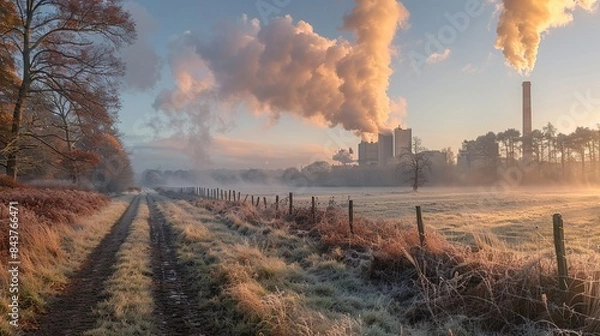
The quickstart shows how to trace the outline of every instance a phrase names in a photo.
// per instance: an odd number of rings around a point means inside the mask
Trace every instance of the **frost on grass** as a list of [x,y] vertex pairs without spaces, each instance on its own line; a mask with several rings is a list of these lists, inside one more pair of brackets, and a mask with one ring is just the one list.
[[[3,189],[0,193],[0,216],[4,228],[8,227],[8,203],[14,201],[19,203],[19,235],[24,243],[20,250],[21,290],[22,297],[27,299],[20,301],[21,324],[26,328],[32,323],[37,313],[43,312],[50,296],[56,294],[66,283],[69,275],[77,268],[91,250],[97,244],[127,207],[127,199],[117,199],[111,200],[101,194],[78,190],[23,187],[21,188]],[[3,262],[7,259],[8,230],[0,230],[0,257]],[[0,272],[0,291],[7,292],[5,286],[8,282],[8,272]],[[0,319],[0,333],[12,333],[11,327],[5,324],[6,320]],[[0,300],[0,312],[8,312],[7,296],[3,296]]]
[[133,222],[129,235],[117,254],[117,262],[114,268],[114,273],[105,284],[104,291],[108,299],[99,303],[95,310],[98,320],[96,328],[85,333],[85,335],[143,335],[156,333],[156,327],[153,322],[154,303],[151,290],[152,284],[150,261],[150,235],[148,222],[149,218],[149,210],[146,201],[142,199],[137,215]]
[[[224,225],[240,239],[259,251],[245,250],[234,245],[219,246],[209,260],[219,266],[225,280],[241,272],[238,265],[248,268],[241,283],[248,286],[232,285],[225,292],[247,316],[253,316],[248,307],[258,307],[259,299],[275,292],[269,279],[258,276],[261,255],[276,255],[289,264],[296,261],[296,272],[306,284],[304,288],[288,282],[288,288],[302,297],[291,306],[307,307],[324,314],[334,312],[353,317],[365,332],[375,334],[446,334],[450,331],[454,334],[484,334],[513,333],[544,334],[555,332],[568,332],[586,335],[600,332],[598,321],[600,262],[593,240],[600,236],[597,216],[600,207],[596,193],[588,191],[580,193],[543,193],[534,197],[528,192],[490,195],[483,193],[469,195],[462,193],[404,195],[366,196],[381,202],[372,205],[380,214],[375,219],[360,214],[369,213],[368,205],[358,206],[354,222],[354,235],[350,235],[346,209],[338,205],[319,207],[313,223],[310,207],[298,206],[290,216],[285,208],[276,217],[272,207],[266,209],[247,204],[198,199],[188,199],[191,203],[214,214],[217,223],[206,224],[211,231]],[[551,214],[561,210],[568,223],[565,234],[569,239],[567,247],[572,284],[567,294],[558,291],[555,260],[553,255]],[[427,229],[426,247],[421,248],[414,223],[414,205],[422,205]],[[295,246],[289,236],[294,236],[306,245],[314,247],[315,257],[292,258],[302,243]],[[371,285],[384,288],[375,314],[371,305],[373,292],[364,289]],[[400,211],[392,221],[380,215],[385,211]],[[388,202],[405,201],[401,206],[391,206]],[[284,276],[276,288],[281,289],[286,283]],[[237,255],[230,260],[222,256],[228,253]],[[246,308],[238,302],[249,303]],[[586,235],[579,234],[585,228]]]

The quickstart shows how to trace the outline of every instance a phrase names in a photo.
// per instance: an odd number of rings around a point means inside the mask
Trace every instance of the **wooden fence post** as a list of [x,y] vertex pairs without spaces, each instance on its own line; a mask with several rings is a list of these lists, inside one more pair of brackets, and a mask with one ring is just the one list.
[[424,247],[425,243],[425,233],[424,224],[422,218],[421,210],[421,206],[416,206],[416,213],[418,230],[419,238],[421,247]]
[[353,226],[353,200],[349,200],[348,205],[349,224],[350,232],[353,236],[354,233]]
[[277,217],[279,209],[279,195],[276,195],[275,202],[275,207],[276,217]]
[[258,208],[260,205],[260,196],[257,196],[256,207]]
[[316,223],[316,219],[315,198],[316,197],[312,196],[312,204],[311,208],[312,222],[313,224]]
[[267,209],[267,201],[266,197],[263,197],[263,201],[265,209]]
[[251,198],[251,203],[253,207],[254,205],[254,195],[252,195]]
[[238,198],[237,196],[239,202],[241,199],[241,192],[238,192]]
[[289,215],[292,215],[293,209],[293,194],[291,191],[289,194]]
[[244,201],[243,202],[245,203],[248,197],[248,193],[245,197]]
[[554,214],[553,217],[554,241],[557,260],[558,270],[558,277],[559,287],[562,291],[567,290],[567,280],[568,274],[567,265],[565,244],[564,239],[564,231],[563,220],[562,215],[558,214]]

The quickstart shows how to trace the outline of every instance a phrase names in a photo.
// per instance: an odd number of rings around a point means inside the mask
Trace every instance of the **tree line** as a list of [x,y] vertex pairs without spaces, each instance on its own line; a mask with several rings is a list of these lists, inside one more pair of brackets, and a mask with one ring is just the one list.
[[[576,181],[592,183],[600,182],[600,123],[595,129],[580,126],[570,133],[566,134],[558,131],[552,123],[548,123],[541,129],[534,129],[530,135],[523,136],[519,130],[512,128],[497,133],[489,132],[472,140],[462,141],[462,153],[476,153],[481,164],[473,170],[484,174],[489,179],[493,180],[498,178],[498,169],[503,168],[529,165],[525,179],[531,183],[553,181]],[[531,156],[528,161],[524,163],[526,143],[531,145]]]
[[134,181],[128,154],[124,149],[117,127],[121,82],[125,69],[123,61],[117,56],[120,47],[133,43],[136,37],[135,23],[119,0],[0,0],[0,169],[11,179],[25,181],[35,179],[68,179],[75,183],[92,183],[109,191],[121,189]]
[[[180,185],[213,183],[224,186],[243,183],[260,185],[283,184],[292,187],[321,186],[329,187],[394,186],[407,186],[415,190],[424,185],[447,185],[454,186],[477,185],[487,185],[506,178],[507,172],[518,172],[520,178],[514,183],[541,185],[577,182],[600,183],[600,125],[595,129],[579,127],[569,134],[559,133],[556,127],[549,123],[540,130],[533,130],[530,137],[523,137],[519,130],[512,128],[496,133],[490,131],[471,140],[464,140],[457,156],[449,147],[440,151],[446,159],[442,162],[431,160],[431,152],[422,146],[420,138],[414,137],[412,148],[405,150],[387,165],[332,165],[325,161],[317,161],[300,168],[292,167],[284,169],[245,169],[235,170],[215,169],[203,172],[186,170],[172,171],[148,170],[143,174],[143,183],[149,186],[176,184]],[[524,146],[529,140],[531,144],[531,157],[529,161],[524,161]]]

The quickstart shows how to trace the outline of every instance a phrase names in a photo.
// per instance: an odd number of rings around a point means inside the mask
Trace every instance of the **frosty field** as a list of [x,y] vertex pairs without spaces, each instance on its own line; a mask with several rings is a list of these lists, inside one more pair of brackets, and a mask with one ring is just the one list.
[[474,243],[474,234],[484,238],[491,244],[525,252],[541,251],[553,248],[552,241],[552,214],[561,213],[565,223],[565,237],[567,248],[588,251],[600,252],[600,189],[592,188],[519,188],[509,191],[496,191],[489,187],[459,188],[422,188],[416,194],[406,188],[385,187],[375,188],[323,188],[245,187],[236,189],[241,192],[242,200],[247,194],[261,197],[267,197],[268,204],[272,204],[277,194],[284,204],[289,192],[294,192],[294,205],[298,207],[310,207],[312,195],[316,197],[318,207],[326,207],[332,197],[338,206],[347,207],[348,198],[353,199],[355,215],[376,219],[387,219],[410,223],[415,223],[415,206],[420,205],[422,209],[424,222],[428,230],[433,229],[454,241],[470,244]]

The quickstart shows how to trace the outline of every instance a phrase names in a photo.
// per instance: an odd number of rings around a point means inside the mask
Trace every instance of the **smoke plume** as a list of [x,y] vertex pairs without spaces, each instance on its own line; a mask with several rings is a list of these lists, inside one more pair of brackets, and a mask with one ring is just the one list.
[[502,50],[507,62],[520,73],[527,75],[532,71],[535,65],[542,34],[553,28],[565,26],[573,21],[573,13],[578,7],[590,12],[595,9],[596,0],[502,0],[503,7],[501,12],[497,29],[497,39],[495,44],[496,48]]
[[333,155],[332,159],[343,164],[349,164],[353,162],[354,162],[354,160],[352,156],[353,152],[351,148],[347,149],[349,150],[344,149],[340,149],[338,152]]
[[290,15],[273,19],[263,27],[258,19],[250,19],[244,15],[240,21],[220,24],[209,38],[201,38],[188,32],[179,38],[169,60],[177,85],[175,89],[163,91],[155,100],[155,107],[174,120],[196,120],[205,126],[216,119],[217,111],[220,117],[228,107],[231,111],[240,105],[256,114],[268,114],[274,123],[282,114],[289,113],[322,125],[332,127],[340,125],[347,130],[359,133],[375,133],[392,127],[386,124],[396,103],[387,96],[393,53],[392,42],[398,28],[405,24],[409,16],[407,9],[396,0],[357,0],[354,9],[343,18],[342,29],[353,33],[356,41],[349,41],[343,38],[332,39],[321,36],[304,20],[294,24]]

